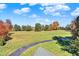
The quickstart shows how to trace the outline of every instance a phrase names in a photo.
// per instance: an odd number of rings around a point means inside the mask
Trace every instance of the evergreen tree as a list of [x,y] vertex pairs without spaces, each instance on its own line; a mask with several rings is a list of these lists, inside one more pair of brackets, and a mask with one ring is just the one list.
[[44,30],[47,31],[49,30],[49,25],[45,25]]
[[17,31],[21,31],[21,27],[19,25],[15,24],[14,26],[14,30]]
[[35,26],[35,31],[41,31],[41,24],[40,23],[36,23]]

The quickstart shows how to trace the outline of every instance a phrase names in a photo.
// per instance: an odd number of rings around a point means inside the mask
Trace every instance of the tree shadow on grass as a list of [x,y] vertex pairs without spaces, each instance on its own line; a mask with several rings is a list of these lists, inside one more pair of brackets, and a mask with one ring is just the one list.
[[51,39],[56,40],[57,40],[57,43],[63,46],[70,46],[71,45],[71,41],[74,39],[71,37],[66,37],[68,36],[64,37],[59,36],[55,36]]
[[10,36],[15,33],[10,33],[8,35]]
[[60,48],[64,51],[66,51],[72,54],[77,51],[75,50],[77,49],[73,50],[72,44],[74,40],[73,41],[73,37],[66,37],[56,36],[52,38],[55,40],[57,40],[57,44],[61,45],[62,47]]
[[3,40],[8,41],[12,39],[13,38],[9,36],[5,36],[7,37]]
[[7,42],[8,41],[14,39],[10,36],[15,33],[9,33],[4,39],[2,42],[2,44],[0,44],[2,46],[4,46]]
[[12,39],[14,39],[10,36],[15,33],[10,33],[5,37],[5,41],[7,41]]

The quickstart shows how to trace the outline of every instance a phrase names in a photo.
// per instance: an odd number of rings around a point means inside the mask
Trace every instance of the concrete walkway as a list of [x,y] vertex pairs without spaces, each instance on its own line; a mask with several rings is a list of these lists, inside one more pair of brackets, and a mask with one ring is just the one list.
[[18,49],[9,55],[10,56],[20,56],[21,54],[22,53],[28,49],[38,44],[44,43],[47,42],[52,42],[54,40],[45,40],[43,41],[42,41],[30,44],[31,45],[26,45]]
[[35,52],[33,56],[54,56],[51,54],[52,53],[48,51],[41,47],[39,47],[36,52]]

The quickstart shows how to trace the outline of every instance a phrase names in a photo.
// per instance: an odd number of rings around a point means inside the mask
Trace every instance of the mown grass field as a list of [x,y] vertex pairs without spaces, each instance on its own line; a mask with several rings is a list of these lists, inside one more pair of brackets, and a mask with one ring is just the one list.
[[[23,31],[15,31],[10,33],[13,33],[11,37],[12,37],[12,39],[8,41],[7,40],[7,44],[3,46],[0,46],[0,55],[2,56],[6,56],[10,54],[19,48],[20,48],[25,45],[29,45],[29,44],[41,41],[46,40],[52,40],[52,37],[57,36],[63,36],[61,37],[67,36],[71,36],[70,32],[69,32],[62,30],[58,30],[54,31],[45,31],[39,32],[29,31],[31,32]],[[48,48],[44,47],[45,48],[49,50],[50,52],[51,50],[51,47],[53,49],[52,45],[52,43],[47,43],[46,47],[48,44],[48,46],[52,46]],[[46,46],[44,44],[40,46]],[[52,50],[52,52],[54,51]],[[58,44],[58,46],[59,46],[59,45]],[[62,55],[63,55],[63,54],[62,53]]]
[[30,56],[34,54],[36,50],[40,47],[44,48],[49,51],[52,55],[53,56],[71,56],[73,55],[63,50],[61,50],[62,46],[58,45],[57,42],[45,42],[47,43],[40,44],[35,46],[31,48],[30,48],[21,54],[23,56]]

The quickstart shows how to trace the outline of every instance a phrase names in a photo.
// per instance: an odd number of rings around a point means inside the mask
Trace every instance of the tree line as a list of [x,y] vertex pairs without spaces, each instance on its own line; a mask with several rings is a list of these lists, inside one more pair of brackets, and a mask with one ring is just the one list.
[[34,27],[30,25],[20,25],[16,24],[13,26],[13,30],[16,31],[46,31],[59,30],[70,30],[70,24],[68,24],[64,27],[59,26],[59,22],[57,21],[55,21],[51,24],[47,25],[43,25],[39,23],[36,23],[35,26],[36,27]]
[[14,31],[49,31],[54,30],[58,30],[59,27],[59,23],[56,21],[51,24],[47,25],[43,25],[39,23],[36,23],[35,26],[36,27],[34,27],[30,25],[23,25],[21,26],[17,24],[14,25],[13,28]]

